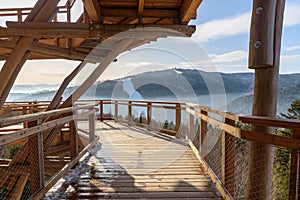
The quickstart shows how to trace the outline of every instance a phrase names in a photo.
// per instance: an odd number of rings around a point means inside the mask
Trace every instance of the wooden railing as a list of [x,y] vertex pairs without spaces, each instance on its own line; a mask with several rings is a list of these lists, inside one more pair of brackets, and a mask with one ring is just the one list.
[[[17,21],[20,22],[24,21],[24,20],[29,13],[31,12],[32,8],[26,7],[28,8],[1,8],[0,11],[0,17],[16,17]],[[53,21],[56,22],[58,21],[58,16],[59,14],[63,14],[66,15],[66,18],[68,22],[70,22],[71,14],[71,10],[75,2],[75,0],[68,0],[64,6],[58,6],[56,11],[54,15],[53,16]]]
[[[239,145],[249,142],[255,142],[276,147],[283,147],[291,150],[289,192],[290,199],[293,199],[298,194],[299,176],[299,158],[298,153],[300,149],[300,121],[294,120],[279,119],[255,116],[243,116],[220,111],[190,103],[166,102],[143,101],[129,100],[97,100],[95,101],[81,101],[82,104],[91,103],[96,111],[96,115],[100,121],[113,120],[120,122],[124,122],[131,126],[140,126],[151,130],[158,131],[175,136],[179,138],[185,138],[222,195],[226,199],[242,198],[244,194],[239,194],[245,192],[245,180],[240,180],[243,175],[247,176],[247,173],[243,174],[237,174],[236,169],[240,167],[238,163],[240,158],[237,151]],[[69,116],[62,116],[60,114],[67,113],[77,108],[66,109],[23,115],[12,118],[0,119],[0,127],[8,126],[17,123],[21,123],[34,121],[39,124],[39,119],[54,116],[61,116],[48,122],[31,127],[30,122],[27,128],[15,131],[6,136],[0,136],[0,145],[9,144],[16,142],[16,140],[27,139],[31,136],[34,136],[36,141],[40,140],[39,136],[41,132],[67,122],[71,122],[75,119]],[[276,129],[285,128],[291,130],[292,136],[286,137],[268,133],[260,133],[251,131],[252,125],[278,128]],[[174,123],[171,129],[163,127],[163,120],[160,125],[157,121],[163,118],[157,119],[155,112],[163,110],[173,113]],[[207,141],[216,130],[220,131],[220,137],[215,139],[215,143],[212,149],[208,149],[209,142]],[[32,104],[23,102],[19,108],[17,103],[15,107],[22,111],[26,106],[26,112],[32,112]],[[54,178],[47,186],[43,186],[40,195],[51,187],[59,178]],[[48,102],[37,102],[38,108],[42,108]],[[70,143],[72,151],[76,152],[70,137]],[[70,166],[75,163],[79,159],[73,159]],[[12,104],[6,104],[5,107],[12,106]],[[93,144],[93,136],[89,141]],[[89,129],[94,129],[92,124]],[[246,144],[243,148],[249,148]],[[272,168],[268,173],[272,174]],[[85,113],[74,115],[79,116]],[[72,122],[68,128],[72,127]],[[248,157],[242,159],[246,161]],[[241,190],[239,185],[243,185]],[[90,118],[90,122],[94,119]],[[246,125],[250,128],[246,129]]]
[[[15,153],[6,151],[4,155],[8,153],[13,154],[11,158],[0,158],[0,171],[3,175],[0,181],[0,186],[5,192],[0,194],[1,198],[16,199],[20,199],[22,194],[26,192],[30,195],[26,196],[39,199],[65,174],[75,165],[78,161],[96,142],[95,135],[95,116],[94,104],[90,104],[49,111],[42,111],[35,113],[23,114],[12,117],[0,119],[0,128],[2,128],[21,125],[25,127],[19,129],[7,131],[0,134],[0,144],[1,150],[6,148],[17,147],[21,149]],[[75,125],[78,120],[83,118],[88,119],[89,135],[81,134],[79,135]],[[21,112],[25,106],[29,110],[26,110],[32,112],[32,103],[25,104],[23,103],[13,108],[22,107]],[[45,181],[45,173],[50,174],[56,174],[49,180]],[[83,144],[82,140],[87,140],[87,147]],[[27,182],[30,182],[30,187],[26,189]],[[46,106],[40,102],[35,104]],[[66,157],[61,155],[70,155]]]
[[[185,136],[193,150],[225,199],[234,199],[237,195],[236,187],[238,179],[234,170],[237,166],[236,145],[237,142],[257,142],[262,144],[291,149],[291,161],[289,195],[291,200],[298,194],[299,174],[298,163],[300,163],[298,153],[300,149],[300,120],[294,120],[280,119],[256,116],[244,116],[231,113],[214,110],[209,108],[189,103],[167,102],[156,102],[128,100],[102,100],[98,102],[100,106],[99,113],[99,118],[101,121],[110,120],[122,121],[132,125],[147,127],[149,129],[158,131],[179,137]],[[206,140],[209,136],[212,127],[221,131],[220,152],[220,166],[211,166],[207,154],[207,144]],[[175,131],[167,130],[162,127],[156,127],[151,123],[152,119],[153,108],[174,110],[175,120]],[[292,131],[292,137],[287,137],[276,135],[274,130],[274,134],[266,133],[260,133],[251,131],[252,125],[277,128],[277,129],[284,128],[288,129]],[[141,123],[133,120],[133,107],[138,108],[145,108],[146,123]],[[187,130],[183,131],[182,114],[184,112],[188,113],[187,126]],[[127,117],[120,118],[119,109],[120,106],[127,106]],[[114,113],[107,114],[104,107],[106,105],[110,105],[110,110],[114,109]],[[195,119],[199,120],[199,131],[195,134]],[[220,173],[215,171],[215,169],[221,169]],[[249,130],[245,129],[246,125],[251,129]],[[269,174],[272,174],[272,169],[270,169]],[[240,124],[244,124],[241,128]]]

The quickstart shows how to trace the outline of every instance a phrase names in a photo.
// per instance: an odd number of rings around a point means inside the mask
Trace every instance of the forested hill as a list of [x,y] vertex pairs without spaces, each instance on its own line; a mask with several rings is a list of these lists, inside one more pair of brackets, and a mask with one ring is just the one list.
[[[289,108],[292,101],[298,98],[300,98],[300,84],[292,86],[283,88],[281,88],[278,93],[277,113],[285,113],[287,112],[287,108]],[[252,101],[253,95],[251,94],[239,98],[235,100],[228,105],[228,109],[232,112],[248,114],[251,114],[252,108]]]

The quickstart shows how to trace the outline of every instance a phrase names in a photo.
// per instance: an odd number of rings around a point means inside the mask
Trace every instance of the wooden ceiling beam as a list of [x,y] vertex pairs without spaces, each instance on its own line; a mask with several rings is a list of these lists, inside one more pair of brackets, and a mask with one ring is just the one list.
[[[77,60],[81,61],[85,60],[89,53],[64,48],[51,45],[37,43],[33,43],[29,48],[28,50],[32,51],[32,52],[40,54],[41,56],[44,55],[50,56],[53,58],[62,59]],[[1,41],[0,39],[0,49],[3,53],[5,49],[5,53],[11,53],[13,48],[15,48],[16,44],[6,41]],[[94,61],[98,59],[98,55],[92,55],[88,58],[90,58],[90,62],[96,63]],[[4,47],[4,49],[1,49],[1,47]]]
[[89,24],[83,23],[77,23],[59,22],[21,22],[23,23],[17,22],[13,22],[7,21],[6,23],[7,27],[12,28],[21,28],[28,29],[26,28],[39,29],[71,29],[73,28],[87,30],[85,29],[89,29]]
[[[179,14],[179,11],[176,9],[143,9],[143,17],[147,17],[164,18],[178,18]],[[139,17],[138,13],[137,13],[136,9],[132,9],[128,8],[127,9],[117,8],[102,8],[101,11],[104,17]]]
[[203,1],[201,0],[184,0],[180,10],[181,22],[182,24],[186,24],[192,19],[196,19],[197,13],[197,9],[201,3]]
[[90,18],[93,22],[100,22],[101,17],[100,12],[100,5],[98,0],[83,0],[83,2],[85,9],[87,12]]
[[138,0],[138,15],[139,17],[143,16],[144,10],[144,0]]
[[[35,38],[93,38],[97,37],[98,38],[107,38],[122,32],[133,29],[138,28],[144,28],[148,27],[157,28],[164,28],[160,30],[156,30],[153,32],[158,32],[161,34],[165,33],[166,35],[169,34],[175,36],[175,33],[167,32],[165,31],[168,29],[183,33],[189,36],[195,32],[195,26],[191,25],[162,25],[158,24],[140,25],[111,25],[93,24],[91,28],[85,30],[83,29],[72,28],[64,29],[60,29],[48,28],[50,29],[42,28],[44,29],[30,28],[0,28],[0,37],[23,36]],[[139,33],[145,32],[149,32],[150,35],[152,30],[148,30],[140,30]],[[132,35],[131,38],[132,38],[136,35]]]

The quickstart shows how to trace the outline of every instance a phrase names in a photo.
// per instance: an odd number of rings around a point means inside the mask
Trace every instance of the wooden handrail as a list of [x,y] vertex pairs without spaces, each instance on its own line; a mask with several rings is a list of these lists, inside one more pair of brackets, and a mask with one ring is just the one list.
[[89,108],[95,105],[85,105],[83,106],[77,106],[69,108],[60,109],[49,111],[42,112],[24,115],[20,115],[20,116],[6,118],[0,119],[0,128],[4,127],[21,123],[31,121],[37,120],[43,118],[55,116],[62,114],[64,114],[76,111],[81,109],[85,109]]
[[[254,116],[245,116],[216,110],[206,107],[190,103],[166,102],[162,102],[135,100],[96,100],[98,101],[81,101],[77,107],[31,114],[3,119],[0,119],[0,127],[10,126],[11,125],[29,121],[33,121],[42,118],[62,115],[62,118],[56,119],[37,126],[21,130],[17,130],[13,133],[0,137],[0,145],[8,144],[20,139],[25,138],[67,122],[74,120],[74,116],[64,116],[61,114],[66,114],[76,110],[83,109],[90,110],[85,113],[75,115],[75,119],[83,115],[90,115],[90,121],[93,121],[93,116],[90,114],[94,112],[94,104],[100,105],[99,116],[102,121],[109,120],[114,120],[121,121],[119,114],[120,105],[128,107],[128,121],[129,125],[136,125],[145,127],[150,130],[158,131],[172,135],[178,135],[181,131],[180,126],[182,122],[181,112],[185,111],[189,116],[187,137],[190,145],[203,165],[222,194],[223,198],[231,199],[235,192],[234,185],[235,175],[231,170],[235,165],[234,155],[235,147],[232,143],[237,139],[244,139],[248,141],[253,141],[266,144],[285,147],[294,151],[300,150],[300,139],[297,137],[287,137],[261,132],[256,132],[238,127],[237,124],[245,124],[279,128],[284,128],[291,129],[293,133],[299,132],[300,120],[277,119],[268,117]],[[220,166],[222,172],[219,178],[209,164],[201,154],[201,149],[205,144],[205,139],[210,133],[208,130],[208,123],[221,130],[222,142],[221,146],[222,150],[221,160],[222,166]],[[166,109],[174,110],[176,118],[176,131],[160,129],[151,125],[153,108]],[[147,120],[141,124],[132,121],[134,107],[140,107],[146,110],[145,116]],[[193,144],[194,138],[194,119],[200,119],[199,145],[197,147]],[[115,110],[111,117],[106,115],[104,105],[111,105]],[[93,104],[87,105],[80,105],[81,103],[85,103],[93,102]],[[90,129],[94,129],[94,125],[90,123]],[[90,142],[94,141],[91,135]],[[23,102],[25,107],[29,105]],[[229,148],[231,153],[226,152]],[[76,152],[76,148],[72,151]]]

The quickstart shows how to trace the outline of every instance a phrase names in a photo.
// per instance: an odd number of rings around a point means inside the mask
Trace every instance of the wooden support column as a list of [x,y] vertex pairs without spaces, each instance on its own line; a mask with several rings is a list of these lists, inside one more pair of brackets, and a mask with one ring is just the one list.
[[151,130],[151,126],[152,116],[152,103],[151,102],[147,102],[147,120],[148,130]]
[[[31,194],[33,194],[38,191],[38,190],[44,186],[44,160],[43,141],[43,137],[42,133],[38,133],[38,134],[31,137],[28,140],[30,148],[28,160],[29,164],[29,174],[30,186]],[[31,127],[41,124],[41,120],[37,121],[29,122],[28,126]]]
[[[1,82],[0,87],[0,109],[3,105],[19,72],[26,60],[26,58],[24,62],[24,57],[27,51],[30,47],[34,39],[29,37],[21,37],[20,39],[16,38],[18,41],[16,46],[13,50],[3,66],[0,73],[0,78]],[[55,0],[49,1],[43,0],[39,0],[31,11],[31,12],[28,16],[25,21],[47,22],[52,15],[56,11],[57,5],[60,0]]]
[[68,97],[64,103],[60,106],[60,108],[64,108],[72,106],[72,103],[77,101],[93,84],[99,77],[103,72],[109,65],[121,52],[125,51],[128,46],[132,41],[129,39],[124,39],[118,43],[114,48],[104,59],[91,74],[84,82],[84,83],[77,88],[72,95]]
[[49,105],[46,110],[51,110],[57,108],[62,98],[62,96],[64,92],[68,86],[69,84],[76,76],[86,64],[85,62],[81,62],[71,73],[71,74],[66,77],[61,85],[57,91],[54,97]]
[[103,107],[103,101],[100,101],[99,106],[100,107],[99,114],[100,121],[103,122],[103,110],[104,112]]
[[72,122],[71,120],[69,124],[70,128],[69,134],[70,140],[70,155],[71,159],[75,158],[78,154],[78,135],[75,121],[73,120]]
[[[300,198],[299,189],[300,168],[300,154],[299,150],[292,150],[291,154],[290,169],[290,174],[289,193],[289,200],[293,200],[298,199]],[[293,138],[298,139],[300,139],[300,129],[293,129]]]
[[[188,131],[187,136],[188,140],[191,140],[189,141],[193,142],[195,138],[194,125],[194,115],[192,113],[188,113]],[[195,110],[194,109],[191,105],[190,108],[191,110]],[[200,147],[200,144],[199,145]]]
[[[89,115],[89,141],[92,142],[95,140],[95,114],[93,113]],[[92,107],[91,106],[90,111],[94,111],[94,107]]]
[[[255,76],[253,102],[252,115],[257,116],[266,116],[276,118],[276,112],[279,68],[280,54],[282,28],[285,0],[265,0],[267,1],[254,0],[253,5],[250,40],[249,67],[255,69]],[[246,199],[265,199],[267,200],[271,198],[272,172],[273,148],[269,145],[254,142],[250,142],[248,179],[246,189]],[[270,127],[252,126],[252,131],[274,134],[276,129]]]
[[176,117],[175,122],[176,120],[175,128],[176,134],[177,136],[180,132],[181,120],[181,105],[180,103],[176,103]]
[[114,117],[115,121],[118,121],[118,114],[119,116],[118,111],[118,101],[115,101],[115,110]]
[[130,101],[128,101],[128,125],[132,125],[132,120],[133,122],[132,115],[132,102]]
[[[222,131],[222,158],[221,162],[222,166],[222,182],[225,187],[231,196],[234,198],[235,186],[235,138],[231,135],[228,133],[224,131]],[[224,119],[225,124],[232,125],[230,126],[235,126],[235,121],[227,118]]]
[[[200,133],[199,140],[200,138],[199,147],[199,151],[202,155],[206,155],[206,146],[204,142],[206,138],[207,132],[207,122],[202,119],[200,119]],[[200,109],[200,114],[207,116],[208,115],[207,111],[201,110]]]

